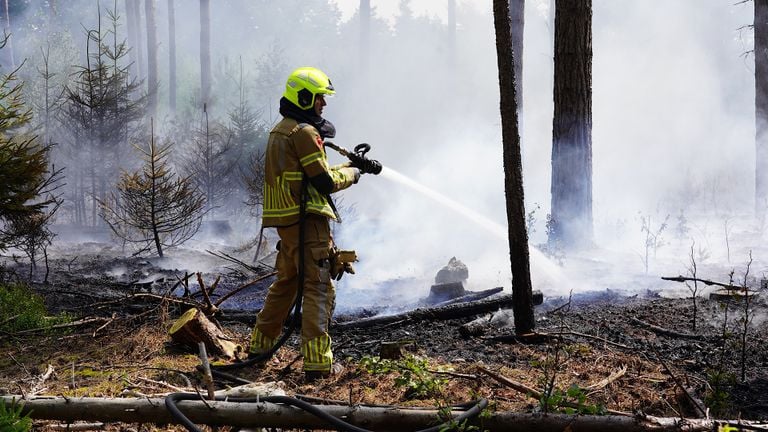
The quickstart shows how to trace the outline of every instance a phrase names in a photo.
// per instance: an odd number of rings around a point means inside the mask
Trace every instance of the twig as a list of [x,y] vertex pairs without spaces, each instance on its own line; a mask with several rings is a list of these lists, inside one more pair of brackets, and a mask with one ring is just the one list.
[[703,418],[707,416],[706,410],[702,407],[697,399],[692,396],[688,390],[682,383],[679,379],[672,371],[660,355],[657,350],[653,345],[649,344],[655,356],[657,361],[660,363],[667,373],[673,380],[676,385],[683,393],[691,403],[700,413]]
[[254,273],[259,273],[260,268],[252,266],[246,263],[223,252],[214,252],[206,249],[206,252],[217,257],[225,260],[239,265]]
[[215,390],[211,371],[204,342],[198,342],[199,353],[199,357],[201,361],[204,377],[204,381],[206,385],[208,392],[208,397],[211,401],[215,399]]
[[43,383],[54,373],[54,369],[49,363],[46,370],[41,376],[40,376],[35,384],[30,388],[29,395],[34,396],[44,390],[42,387]]
[[[498,374],[479,365],[477,369],[486,374],[495,380],[519,392],[527,395],[533,399],[540,400],[542,396],[542,392]],[[577,409],[582,408],[577,404],[567,401],[562,401],[558,405]],[[606,413],[625,416],[633,416],[633,414],[621,411],[606,409]]]
[[11,359],[27,373],[27,375],[32,376],[32,375],[26,367],[21,363],[10,353],[8,353],[8,355]]
[[623,365],[622,368],[611,374],[606,378],[594,384],[585,387],[585,389],[592,392],[603,388],[615,381],[626,373],[627,369],[627,365]]
[[213,303],[211,302],[207,288],[206,288],[202,279],[202,273],[198,272],[197,274],[197,278],[200,288],[200,290],[204,298],[206,305],[206,310],[210,312],[205,315],[210,315],[215,311]]
[[102,322],[108,320],[104,318],[93,317],[95,318],[88,318],[75,321],[69,323],[59,324],[51,326],[32,329],[28,329],[15,332],[14,335],[33,333],[43,331],[58,329],[77,327],[98,322]]
[[265,279],[273,276],[278,273],[275,271],[261,276],[251,281],[244,284],[221,297],[215,304],[216,307],[220,306],[223,302],[242,290],[251,286]]
[[168,383],[163,381],[158,381],[143,377],[140,376],[136,379],[149,383],[167,387],[177,392],[184,392],[185,390],[181,388]]
[[101,326],[99,327],[93,332],[92,337],[94,337],[95,338],[98,332],[105,328],[111,323],[115,321],[116,317],[116,313],[113,313],[111,318],[105,323]]
[[99,423],[79,423],[55,424],[44,426],[48,429],[56,431],[83,431],[100,430],[104,430],[105,426],[105,423],[97,422]]
[[446,375],[453,377],[469,379],[474,380],[476,380],[480,378],[476,375],[472,374],[466,374],[458,373],[450,371],[429,370],[427,371],[433,374]]

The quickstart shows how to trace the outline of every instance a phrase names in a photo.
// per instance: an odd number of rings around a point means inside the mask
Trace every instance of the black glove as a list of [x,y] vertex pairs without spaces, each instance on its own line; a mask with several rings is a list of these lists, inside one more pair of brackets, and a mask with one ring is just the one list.
[[380,173],[382,169],[381,163],[375,160],[366,158],[355,153],[351,153],[347,155],[347,156],[351,162],[351,166],[359,169],[361,173],[365,174],[367,173],[376,175]]

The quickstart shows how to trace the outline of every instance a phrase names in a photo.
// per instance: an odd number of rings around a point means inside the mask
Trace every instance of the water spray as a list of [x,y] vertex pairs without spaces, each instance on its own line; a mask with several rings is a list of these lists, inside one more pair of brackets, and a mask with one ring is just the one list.
[[[508,240],[508,232],[506,227],[438,192],[418,182],[391,168],[382,168],[383,177],[408,187],[465,217],[477,225],[501,240]],[[531,259],[531,265],[535,267],[541,272],[547,274],[557,284],[561,284],[565,279],[561,269],[541,252],[534,247],[529,247],[529,252]]]

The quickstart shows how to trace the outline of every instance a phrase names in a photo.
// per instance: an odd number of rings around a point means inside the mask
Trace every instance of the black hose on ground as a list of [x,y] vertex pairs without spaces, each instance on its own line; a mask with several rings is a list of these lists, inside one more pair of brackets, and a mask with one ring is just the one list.
[[[230,398],[226,396],[218,396],[214,400],[244,403],[253,403],[266,402],[293,406],[303,410],[327,422],[339,430],[346,432],[374,432],[346,422],[325,412],[316,406],[297,398],[285,396],[268,396],[257,398]],[[192,393],[172,393],[165,398],[165,405],[172,416],[190,432],[203,432],[179,410],[176,402],[184,400],[199,400],[202,396]],[[483,398],[460,406],[472,406],[470,409],[453,419],[429,428],[416,431],[417,432],[436,432],[452,430],[448,428],[449,424],[459,425],[465,420],[476,417],[487,407],[488,401]]]

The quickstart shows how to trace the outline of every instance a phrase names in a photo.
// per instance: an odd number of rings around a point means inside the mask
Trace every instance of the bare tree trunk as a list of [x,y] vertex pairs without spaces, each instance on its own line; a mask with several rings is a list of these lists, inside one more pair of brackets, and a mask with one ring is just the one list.
[[500,107],[502,128],[503,154],[505,177],[505,193],[507,212],[511,268],[513,279],[512,293],[515,330],[518,335],[531,332],[535,328],[527,233],[525,221],[524,194],[522,174],[522,163],[515,91],[515,77],[514,73],[515,55],[512,44],[508,0],[494,0],[493,3],[500,91]]
[[754,43],[755,65],[755,116],[756,134],[755,138],[756,156],[755,199],[755,212],[758,217],[764,217],[768,204],[768,0],[754,0]]
[[176,109],[176,92],[177,88],[176,65],[176,38],[175,11],[174,0],[168,0],[168,18],[169,40],[169,108],[171,113],[175,115]]
[[359,10],[360,28],[360,58],[361,74],[366,80],[369,72],[370,53],[371,49],[370,44],[370,27],[371,13],[370,0],[360,0]]
[[[758,430],[765,423],[745,420],[690,419],[655,417],[640,414],[635,416],[568,414],[519,413],[506,411],[490,411],[486,417],[469,419],[467,425],[490,431],[521,432],[535,431],[539,432],[582,431],[623,432],[671,432],[676,431],[703,432],[717,430]],[[178,422],[167,409],[164,398],[105,398],[83,397],[71,398],[44,396],[2,395],[0,401],[8,406],[15,402],[23,401],[21,413],[34,419],[70,421],[75,420],[133,423],[169,424]],[[275,428],[309,430],[328,430],[328,421],[308,412],[279,403],[263,402],[240,403],[230,396],[230,401],[209,402],[197,400],[179,401],[178,407],[193,423],[240,428]],[[439,423],[446,414],[445,410],[391,407],[334,405],[316,405],[317,409],[359,427],[380,431],[395,431],[424,429]],[[447,413],[453,418],[466,411],[452,410]]]
[[144,59],[143,33],[139,30],[142,28],[141,23],[140,0],[131,0],[133,12],[135,19],[136,38],[134,47],[137,47],[137,77],[140,81],[145,76]]
[[515,60],[514,66],[515,82],[515,101],[517,106],[518,122],[522,125],[523,103],[523,93],[522,89],[523,77],[523,53],[525,0],[509,0],[510,19],[511,23],[512,46]]
[[137,30],[138,32],[137,23],[138,19],[134,10],[133,3],[138,0],[125,0],[126,17],[127,27],[127,42],[130,48],[129,53],[129,60],[131,64],[130,68],[132,75],[132,77],[138,80],[140,77],[138,62],[137,45]]
[[555,43],[554,108],[552,156],[551,213],[555,228],[550,233],[550,240],[570,249],[591,244],[593,236],[592,207],[592,94],[591,85],[592,41],[591,32],[592,0],[556,0]]
[[156,9],[155,0],[145,0],[145,13],[146,19],[147,41],[148,88],[147,111],[149,117],[156,118],[158,93],[158,71],[157,48],[157,37],[156,14]]
[[211,62],[210,39],[210,0],[200,0],[200,51],[201,73],[201,101],[204,106],[209,106],[211,85]]

